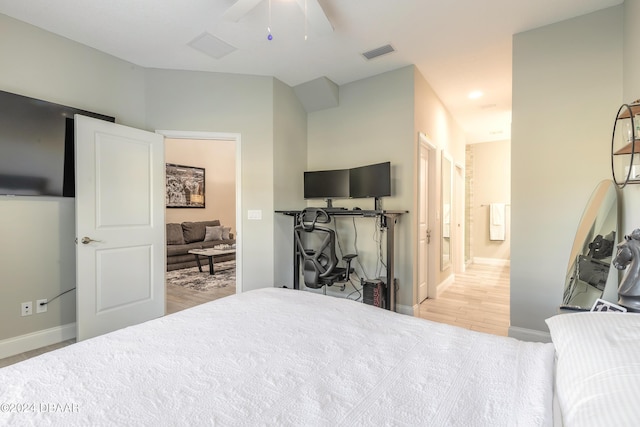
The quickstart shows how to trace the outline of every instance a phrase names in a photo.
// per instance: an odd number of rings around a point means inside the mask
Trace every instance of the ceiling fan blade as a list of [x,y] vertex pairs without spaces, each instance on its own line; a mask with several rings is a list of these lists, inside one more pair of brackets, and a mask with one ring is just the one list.
[[230,8],[225,11],[222,17],[224,20],[232,22],[237,22],[247,14],[253,10],[262,0],[237,0]]
[[[333,32],[334,28],[318,0],[306,0],[307,4],[307,18],[309,25],[321,34],[327,34]],[[305,0],[296,0],[301,9],[304,11],[305,5]]]

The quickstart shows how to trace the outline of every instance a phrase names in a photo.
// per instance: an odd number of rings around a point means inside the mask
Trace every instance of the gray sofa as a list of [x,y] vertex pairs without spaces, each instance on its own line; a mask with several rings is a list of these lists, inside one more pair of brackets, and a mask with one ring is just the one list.
[[[219,219],[210,221],[173,223],[166,224],[167,262],[167,271],[197,266],[194,254],[188,254],[189,250],[196,249],[211,248],[215,246],[225,244],[234,245],[236,242],[232,233],[230,233],[230,228],[221,226]],[[235,259],[235,254],[229,254],[215,257],[215,262],[221,262]],[[209,229],[209,233],[207,236],[207,227],[215,227]]]

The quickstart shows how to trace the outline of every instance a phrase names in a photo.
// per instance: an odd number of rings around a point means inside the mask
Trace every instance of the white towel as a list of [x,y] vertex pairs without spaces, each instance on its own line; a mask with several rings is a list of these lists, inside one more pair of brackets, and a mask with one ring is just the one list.
[[491,203],[490,206],[489,233],[490,240],[495,241],[505,241],[505,203]]

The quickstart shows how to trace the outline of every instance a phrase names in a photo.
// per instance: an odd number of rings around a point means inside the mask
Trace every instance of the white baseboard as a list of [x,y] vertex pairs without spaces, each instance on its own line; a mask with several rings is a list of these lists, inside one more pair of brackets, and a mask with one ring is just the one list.
[[508,336],[510,337],[518,339],[525,341],[538,342],[551,342],[551,338],[550,333],[546,332],[511,326],[509,327]]
[[455,280],[455,276],[456,275],[452,274],[451,275],[447,277],[447,278],[437,285],[436,298],[440,296]]
[[419,311],[419,307],[418,305],[412,306],[397,304],[396,305],[396,312],[402,314],[411,316],[415,316],[418,311]]
[[510,266],[510,260],[508,259],[483,258],[480,257],[474,257],[473,259],[473,263],[476,264],[490,265],[497,266]]
[[68,324],[27,334],[10,338],[0,341],[0,359],[16,355],[28,351],[40,348],[71,339],[76,337],[76,323]]

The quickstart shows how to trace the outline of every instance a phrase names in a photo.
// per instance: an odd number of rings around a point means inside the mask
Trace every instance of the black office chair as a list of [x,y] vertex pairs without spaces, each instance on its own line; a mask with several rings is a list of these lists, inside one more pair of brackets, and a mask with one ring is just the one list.
[[298,224],[294,227],[296,244],[300,256],[299,260],[303,274],[305,286],[317,289],[337,283],[344,283],[348,281],[350,275],[353,271],[350,261],[358,255],[353,254],[343,255],[342,260],[346,263],[346,267],[338,267],[338,261],[335,248],[336,242],[335,231],[331,229],[317,224],[328,224],[332,220],[325,210],[318,208],[306,208],[301,213],[298,220]]

